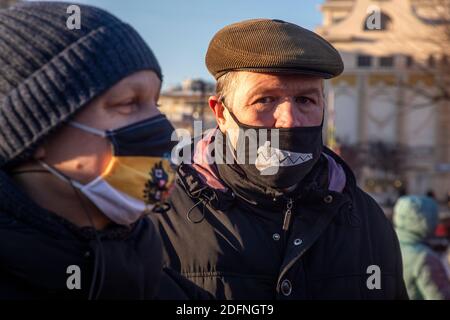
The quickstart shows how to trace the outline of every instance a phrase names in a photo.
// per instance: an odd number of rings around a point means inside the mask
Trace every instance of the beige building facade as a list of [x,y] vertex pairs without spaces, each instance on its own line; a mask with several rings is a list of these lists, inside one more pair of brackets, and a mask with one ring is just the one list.
[[208,105],[208,98],[214,94],[215,88],[214,84],[205,81],[200,79],[186,79],[180,86],[167,89],[163,91],[159,99],[160,111],[165,114],[174,125],[176,129],[187,129],[192,135],[194,132],[194,121],[201,121],[203,130],[212,128],[216,126],[215,116]]
[[396,0],[328,0],[322,5],[323,23],[316,31],[333,44],[341,52],[346,69],[341,76],[327,83],[328,110],[327,115],[328,130],[327,135],[328,142],[350,160],[351,164],[357,168],[360,184],[371,192],[388,198],[401,190],[420,195],[432,189],[439,199],[444,199],[450,190],[450,99],[433,99],[437,94],[439,85],[450,84],[442,79],[449,76],[442,68],[450,63],[450,38],[445,38],[445,32],[450,29],[445,11],[440,11],[438,4],[446,1]]

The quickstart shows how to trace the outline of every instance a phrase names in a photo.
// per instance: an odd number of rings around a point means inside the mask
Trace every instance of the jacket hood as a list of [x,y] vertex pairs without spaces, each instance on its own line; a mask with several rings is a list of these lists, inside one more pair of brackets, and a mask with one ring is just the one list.
[[436,228],[438,221],[438,207],[435,201],[429,197],[419,196],[404,196],[398,200],[394,208],[394,214],[393,221],[397,232],[399,236],[400,241],[405,242],[417,242],[422,241],[432,234]]

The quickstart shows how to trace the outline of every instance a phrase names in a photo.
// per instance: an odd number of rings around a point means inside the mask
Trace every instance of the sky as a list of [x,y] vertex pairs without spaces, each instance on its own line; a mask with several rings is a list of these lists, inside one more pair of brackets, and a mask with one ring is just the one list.
[[109,11],[133,26],[147,42],[155,54],[162,68],[164,79],[164,89],[179,84],[186,78],[202,78],[210,81],[214,80],[205,67],[204,58],[209,42],[215,33],[226,25],[246,19],[257,18],[275,18],[295,23],[311,30],[321,24],[322,18],[319,6],[324,0],[165,0],[75,0],[75,2],[94,5]]

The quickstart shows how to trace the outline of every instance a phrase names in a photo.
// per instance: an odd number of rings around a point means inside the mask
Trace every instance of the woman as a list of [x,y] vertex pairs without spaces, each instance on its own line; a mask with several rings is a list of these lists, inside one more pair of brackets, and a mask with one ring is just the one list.
[[160,66],[151,50],[133,28],[106,12],[95,7],[80,5],[81,29],[69,30],[66,24],[68,3],[30,2],[0,12],[0,298],[7,299],[59,298],[106,299],[198,298],[201,293],[191,284],[169,270],[163,270],[160,240],[154,227],[144,215],[165,210],[164,198],[173,180],[168,159],[173,143],[170,139],[174,129],[157,107],[162,78]]

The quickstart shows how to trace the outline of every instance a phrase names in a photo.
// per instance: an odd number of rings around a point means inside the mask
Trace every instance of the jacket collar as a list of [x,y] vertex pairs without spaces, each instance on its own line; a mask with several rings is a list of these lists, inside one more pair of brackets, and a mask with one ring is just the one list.
[[[278,192],[251,185],[241,178],[231,166],[225,165],[217,165],[211,157],[210,147],[214,140],[217,128],[205,133],[202,139],[192,144],[192,164],[181,164],[178,170],[178,174],[181,184],[191,198],[202,198],[206,201],[218,205],[221,201],[221,208],[229,201],[240,200],[248,205],[265,207],[269,206],[284,206],[288,197],[293,197],[297,198],[301,195],[310,199],[320,198],[326,193],[330,191],[342,193],[346,187],[352,187],[355,183],[355,179],[349,167],[332,151],[325,147],[320,160],[306,178],[301,187],[290,195],[283,194]],[[233,176],[232,181],[223,177]]]

